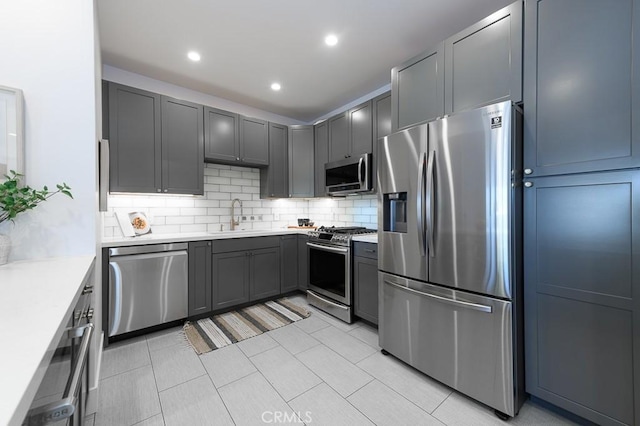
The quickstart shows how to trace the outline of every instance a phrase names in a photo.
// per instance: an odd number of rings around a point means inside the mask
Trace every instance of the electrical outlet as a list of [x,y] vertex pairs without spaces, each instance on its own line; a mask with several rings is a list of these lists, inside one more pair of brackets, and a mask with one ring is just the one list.
[[279,221],[280,219],[280,214],[275,212],[274,211],[273,217],[274,215],[274,221]]
[[262,215],[258,215],[258,220],[262,221],[263,220],[263,216]]
[[250,220],[252,221],[256,219],[255,218],[254,216],[250,216]]
[[246,216],[242,216],[241,219],[242,221],[246,221],[247,220]]

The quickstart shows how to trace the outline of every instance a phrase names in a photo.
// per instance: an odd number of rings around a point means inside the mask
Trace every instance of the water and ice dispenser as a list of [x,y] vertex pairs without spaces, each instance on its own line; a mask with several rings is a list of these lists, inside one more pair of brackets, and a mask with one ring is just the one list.
[[388,193],[383,195],[383,230],[387,232],[394,232],[407,233],[407,192],[399,192],[397,193]]

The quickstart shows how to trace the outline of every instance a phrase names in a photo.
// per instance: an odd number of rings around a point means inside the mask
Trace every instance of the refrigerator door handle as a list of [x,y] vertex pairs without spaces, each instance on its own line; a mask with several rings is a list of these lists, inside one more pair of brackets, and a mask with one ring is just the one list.
[[417,228],[420,252],[420,256],[426,256],[425,231],[425,171],[426,153],[420,153],[419,162],[420,160],[418,175],[417,214]]
[[99,142],[99,211],[107,211],[107,195],[109,188],[109,170],[110,152],[109,141],[105,139],[101,139]]
[[426,199],[427,207],[426,211],[427,231],[427,236],[429,255],[431,257],[435,257],[434,239],[435,209],[435,190],[434,181],[435,151],[430,151],[427,168],[427,194]]
[[455,306],[474,310],[486,313],[492,313],[494,307],[485,305],[452,299],[432,294],[419,291],[384,279],[384,283],[399,289],[413,293],[422,296],[430,298],[443,303]]

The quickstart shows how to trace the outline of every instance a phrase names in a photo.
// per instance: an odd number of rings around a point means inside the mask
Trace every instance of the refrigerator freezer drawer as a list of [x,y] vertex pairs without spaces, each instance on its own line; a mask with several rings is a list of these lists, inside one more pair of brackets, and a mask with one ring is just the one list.
[[422,372],[471,397],[511,416],[515,415],[512,338],[512,303],[505,301],[484,297],[428,284],[380,272],[379,276],[380,308],[379,334],[381,347]]

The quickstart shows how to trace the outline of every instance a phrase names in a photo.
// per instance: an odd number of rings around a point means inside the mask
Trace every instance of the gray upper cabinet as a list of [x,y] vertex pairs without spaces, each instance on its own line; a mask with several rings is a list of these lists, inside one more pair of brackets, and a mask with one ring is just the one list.
[[239,116],[240,157],[241,162],[248,165],[261,166],[268,166],[269,160],[268,121],[243,116]]
[[336,161],[342,159],[347,158],[350,152],[349,139],[349,118],[348,111],[339,115],[333,117],[328,120],[328,131],[329,153],[329,161]]
[[108,109],[108,123],[111,146],[110,161],[110,191],[117,192],[191,194],[202,195],[204,188],[203,123],[203,106],[167,97],[114,83],[108,83],[102,87],[108,88],[107,94],[103,108]]
[[130,192],[151,193],[162,192],[161,157],[161,114],[160,95],[142,90],[108,82],[108,91],[103,108],[108,109],[108,120],[110,144],[110,192]]
[[321,197],[326,195],[325,174],[325,165],[329,160],[328,133],[328,121],[323,122],[314,126],[314,159],[315,177],[314,179],[315,189],[314,193],[316,197]]
[[373,130],[373,113],[372,100],[359,105],[348,111],[350,128],[350,149],[349,156],[358,156],[363,154],[372,152]]
[[[373,138],[374,144],[380,138],[392,134],[391,92],[390,91],[378,96],[372,100],[373,112]],[[376,150],[372,151],[376,153]]]
[[203,106],[162,96],[161,100],[162,124],[162,189],[164,193],[204,195],[204,165]]
[[[374,158],[378,158],[378,139],[384,137],[392,133],[391,114],[391,93],[390,91],[378,96],[372,100],[373,114],[373,137],[372,142],[373,144],[372,151]],[[372,161],[371,174],[374,183],[374,189],[377,189],[377,161]]]
[[451,37],[445,40],[445,113],[452,113],[510,99],[515,102],[520,102],[522,98],[522,1],[517,1]]
[[268,138],[269,136],[269,167],[260,169],[260,194],[261,198],[285,198],[289,196],[288,169],[288,146],[287,142],[288,136],[288,131],[287,126],[274,123],[269,123]]
[[392,131],[394,132],[414,125],[432,120],[444,114],[444,43],[439,43],[438,45],[392,69],[391,83],[392,87]]
[[240,145],[239,132],[238,115],[230,112],[209,107],[205,107],[204,113],[205,139],[205,159],[212,162],[217,161],[234,163],[240,160]]
[[314,128],[310,125],[305,126],[290,126],[289,131],[289,148],[288,152],[289,158],[289,196],[292,197],[302,198],[314,196]]
[[640,424],[640,358],[637,354],[640,348],[640,263],[637,259],[640,252],[640,175],[637,170],[541,177],[533,179],[524,190],[525,328],[526,392],[601,425]]
[[335,161],[350,157],[372,152],[373,146],[373,111],[372,100],[363,103],[345,112],[333,117],[328,120],[329,144],[329,161]]
[[525,155],[524,166],[531,176],[541,176],[636,167],[640,166],[640,43],[640,5],[637,0],[567,0],[561,1],[540,0],[525,2],[525,19],[524,54]]

